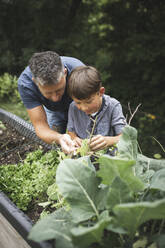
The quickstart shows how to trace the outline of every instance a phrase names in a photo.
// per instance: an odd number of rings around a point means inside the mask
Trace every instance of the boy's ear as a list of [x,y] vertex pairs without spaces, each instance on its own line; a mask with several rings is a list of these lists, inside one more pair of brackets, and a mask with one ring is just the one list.
[[105,92],[105,88],[103,87],[101,87],[99,91],[101,97]]

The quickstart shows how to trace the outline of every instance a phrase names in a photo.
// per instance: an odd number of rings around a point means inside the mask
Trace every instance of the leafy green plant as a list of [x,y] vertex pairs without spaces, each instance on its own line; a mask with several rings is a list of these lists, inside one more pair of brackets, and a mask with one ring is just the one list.
[[[44,240],[55,239],[56,247],[70,247],[74,248],[97,247],[101,248],[114,247],[137,247],[137,239],[143,239],[140,231],[143,225],[147,225],[149,221],[153,222],[165,219],[165,209],[164,186],[162,187],[165,176],[164,172],[165,164],[165,160],[161,160],[151,159],[138,153],[137,148],[137,131],[132,127],[126,126],[120,139],[117,145],[118,149],[118,154],[114,157],[104,154],[100,155],[97,161],[99,164],[99,169],[97,172],[88,155],[75,159],[64,159],[58,166],[56,174],[56,181],[59,191],[70,206],[69,210],[62,208],[49,215],[35,224],[30,233],[29,238],[38,242]],[[157,235],[157,244],[161,233],[163,222],[157,222],[158,226],[155,232],[153,224],[151,228]],[[149,245],[149,239],[150,233],[143,231],[143,236],[148,240],[144,243]],[[147,231],[147,228],[142,229]]]
[[18,89],[17,80],[18,80],[16,76],[13,76],[8,73],[3,73],[5,74],[0,77],[0,101],[9,101],[13,103],[21,103],[21,99],[19,93],[18,94]]
[[38,199],[38,201],[43,201],[47,199],[46,192],[49,186],[53,184],[55,180],[56,173],[56,169],[59,162],[58,155],[57,151],[53,150],[48,152],[43,155],[43,150],[38,150],[28,154],[26,158],[23,163],[10,165],[4,165],[0,166],[0,172],[1,176],[0,179],[0,186],[1,190],[9,196],[9,198],[21,209],[26,211],[29,206],[30,202],[34,199]]
[[0,121],[0,127],[2,130],[6,130],[6,126],[1,122],[3,121]]

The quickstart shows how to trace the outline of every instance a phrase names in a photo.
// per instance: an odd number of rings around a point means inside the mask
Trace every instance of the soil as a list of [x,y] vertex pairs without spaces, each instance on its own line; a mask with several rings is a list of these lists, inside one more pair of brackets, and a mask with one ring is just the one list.
[[5,125],[6,129],[4,129],[0,127],[0,165],[11,164],[16,164],[23,161],[28,153],[37,149],[40,147],[41,149],[41,146],[33,141],[23,136],[17,132],[14,128],[10,127],[7,123],[2,123]]
[[[2,123],[5,127],[5,129],[0,126],[0,165],[14,164],[18,164],[18,163],[23,161],[28,153],[36,150],[40,148],[44,150],[44,152],[49,151],[45,148],[43,148],[40,144],[33,142],[35,141],[30,140],[19,133],[7,123]],[[31,209],[25,213],[33,222],[36,222],[39,218],[40,214],[43,209],[44,208],[40,207],[34,203],[33,205],[33,209]]]

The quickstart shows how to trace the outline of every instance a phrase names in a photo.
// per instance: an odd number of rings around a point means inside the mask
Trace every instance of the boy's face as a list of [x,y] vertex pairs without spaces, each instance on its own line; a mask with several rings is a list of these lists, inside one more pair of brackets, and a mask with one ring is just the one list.
[[74,97],[73,98],[74,101],[78,109],[84,112],[88,115],[90,115],[96,112],[98,112],[102,104],[102,95],[103,95],[105,91],[104,87],[101,87],[99,91],[99,92],[96,93],[92,95],[88,98],[86,99],[80,100]]

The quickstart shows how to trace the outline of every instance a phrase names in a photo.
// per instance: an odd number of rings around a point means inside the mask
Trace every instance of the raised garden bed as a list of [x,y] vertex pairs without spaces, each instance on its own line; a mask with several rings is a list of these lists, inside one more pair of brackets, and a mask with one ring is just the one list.
[[[164,248],[165,242],[165,189],[164,185],[165,171],[165,160],[151,159],[137,152],[137,133],[135,129],[128,125],[124,130],[122,137],[117,145],[118,151],[115,157],[103,154],[95,156],[100,159],[91,163],[91,156],[86,156],[83,149],[80,153],[80,157],[73,158],[63,160],[57,167],[56,184],[61,195],[66,201],[63,208],[60,208],[38,222],[33,226],[30,232],[30,240],[26,239],[30,229],[25,228],[24,234],[20,233],[24,240],[32,247],[39,247],[33,244],[34,240],[39,245],[46,245],[61,248],[105,248],[109,247],[126,248]],[[54,244],[49,242],[41,243],[46,240],[56,240]],[[6,218],[10,219],[10,214],[6,213]],[[97,162],[97,170],[95,170],[95,162]],[[7,208],[1,204],[2,210]],[[17,208],[16,212],[20,212]]]
[[[42,149],[44,152],[48,151],[51,147],[45,144],[36,137],[33,127],[22,119],[10,113],[0,109],[0,119],[1,123],[0,128],[0,165],[17,164],[22,162],[26,158],[27,154],[38,149]],[[50,242],[35,242],[31,240],[27,239],[28,234],[31,229],[33,224],[38,220],[42,208],[36,206],[32,211],[27,212],[27,214],[17,208],[15,204],[2,192],[0,192],[0,229],[2,230],[0,236],[0,248],[6,248],[11,247],[10,242],[14,248],[24,247],[41,248],[51,248],[52,246]],[[2,229],[2,225],[6,227]]]

